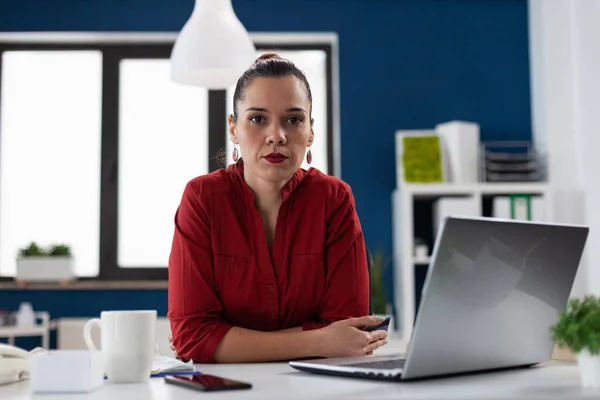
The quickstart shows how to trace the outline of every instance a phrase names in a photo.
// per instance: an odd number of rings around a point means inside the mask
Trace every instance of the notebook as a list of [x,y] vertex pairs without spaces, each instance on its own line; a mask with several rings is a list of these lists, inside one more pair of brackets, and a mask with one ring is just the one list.
[[162,356],[160,353],[158,345],[156,345],[155,350],[155,355],[154,355],[151,373],[152,375],[167,374],[179,373],[186,372],[195,372],[195,366],[191,361],[187,363],[181,361],[170,357]]

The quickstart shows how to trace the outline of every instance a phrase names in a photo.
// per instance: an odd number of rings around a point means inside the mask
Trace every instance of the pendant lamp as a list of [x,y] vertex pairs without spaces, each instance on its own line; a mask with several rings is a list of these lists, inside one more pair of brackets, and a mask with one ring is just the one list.
[[239,77],[253,62],[255,58],[255,49],[252,39],[234,12],[231,0],[196,0],[192,14],[182,29],[175,42],[171,56],[171,80],[182,84],[205,87],[209,89],[225,89],[235,85]]

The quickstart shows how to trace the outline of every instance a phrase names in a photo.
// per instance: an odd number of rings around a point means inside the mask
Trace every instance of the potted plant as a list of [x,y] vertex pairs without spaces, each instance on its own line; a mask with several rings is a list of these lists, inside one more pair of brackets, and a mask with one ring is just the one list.
[[[383,317],[392,316],[391,304],[386,295],[384,285],[385,280],[384,275],[390,264],[390,260],[384,256],[383,252],[377,249],[371,256],[371,269],[370,273],[371,287],[371,302],[374,315]],[[392,334],[393,320],[390,320],[390,326],[387,333]]]
[[28,246],[20,249],[19,250],[16,262],[16,274],[15,279],[20,282],[60,282],[64,283],[75,279],[75,270],[74,259],[69,246],[65,244],[54,244],[45,249],[41,247],[35,242],[31,242]]
[[582,299],[574,298],[569,301],[566,309],[559,315],[559,319],[551,328],[552,337],[558,346],[567,348],[577,355],[581,378],[582,386],[600,388],[600,298],[592,295],[587,295]]

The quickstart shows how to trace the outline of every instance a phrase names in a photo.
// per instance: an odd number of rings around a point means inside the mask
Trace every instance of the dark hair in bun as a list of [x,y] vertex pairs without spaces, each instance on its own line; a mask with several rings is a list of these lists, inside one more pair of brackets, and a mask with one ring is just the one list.
[[261,61],[261,60],[276,59],[282,59],[278,54],[274,53],[264,53],[255,60],[255,64]]
[[257,78],[276,78],[281,77],[294,76],[300,80],[305,86],[307,93],[311,111],[312,113],[312,96],[309,84],[303,72],[299,69],[290,61],[281,57],[274,53],[266,53],[258,57],[255,61],[242,75],[238,80],[234,93],[233,116],[235,121],[238,114],[238,104],[244,97],[247,87]]

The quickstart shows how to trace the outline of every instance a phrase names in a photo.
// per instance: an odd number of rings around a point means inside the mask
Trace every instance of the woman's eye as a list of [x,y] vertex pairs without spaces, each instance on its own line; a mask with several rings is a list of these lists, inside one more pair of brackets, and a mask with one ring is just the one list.
[[301,118],[297,117],[291,117],[287,120],[292,124],[298,124],[302,122]]
[[254,116],[250,118],[250,121],[256,123],[260,123],[264,122],[264,118],[261,116]]

